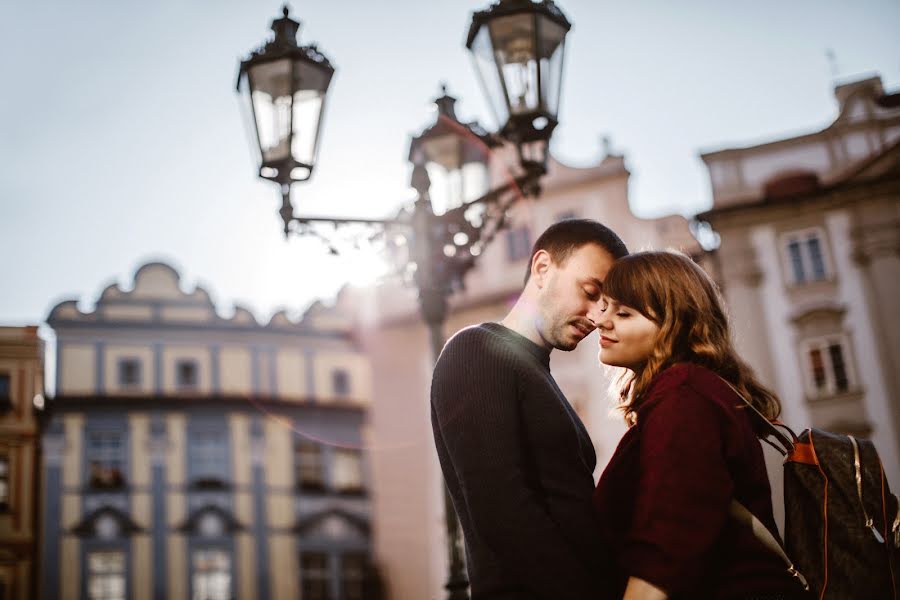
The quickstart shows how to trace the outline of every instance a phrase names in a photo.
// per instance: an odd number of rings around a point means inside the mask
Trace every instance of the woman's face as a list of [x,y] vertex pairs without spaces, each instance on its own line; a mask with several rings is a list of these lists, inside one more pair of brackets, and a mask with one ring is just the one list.
[[607,365],[627,368],[636,371],[640,370],[649,357],[654,347],[660,326],[635,309],[619,303],[610,298],[603,298],[600,305],[604,307],[598,327],[600,335],[600,349],[599,358],[601,362]]

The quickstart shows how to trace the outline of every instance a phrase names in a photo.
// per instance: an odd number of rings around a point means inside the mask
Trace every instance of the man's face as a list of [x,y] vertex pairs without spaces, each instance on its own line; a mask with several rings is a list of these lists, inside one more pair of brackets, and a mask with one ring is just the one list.
[[600,302],[603,282],[614,261],[613,256],[600,245],[589,243],[578,248],[561,265],[551,262],[542,280],[538,300],[538,315],[537,330],[547,346],[567,351],[573,350],[581,340],[592,332],[599,322],[601,313]]

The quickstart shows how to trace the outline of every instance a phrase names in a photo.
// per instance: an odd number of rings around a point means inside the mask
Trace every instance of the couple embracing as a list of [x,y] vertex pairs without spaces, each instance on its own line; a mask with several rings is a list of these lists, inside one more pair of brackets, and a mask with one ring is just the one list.
[[[433,430],[441,467],[464,534],[472,600],[701,599],[770,600],[802,598],[801,591],[778,557],[758,541],[751,528],[728,515],[732,500],[740,502],[772,532],[776,532],[769,484],[761,449],[741,396],[770,419],[781,411],[777,397],[760,383],[732,346],[727,318],[714,283],[689,257],[671,252],[629,253],[617,234],[596,221],[575,218],[550,226],[534,245],[522,295],[503,321],[464,328],[447,343],[435,368],[431,396]],[[600,335],[599,362],[621,370],[617,401],[628,428],[595,487],[593,477],[596,459],[591,437],[550,374],[551,350],[570,351],[596,328]],[[598,370],[597,385],[607,385]]]

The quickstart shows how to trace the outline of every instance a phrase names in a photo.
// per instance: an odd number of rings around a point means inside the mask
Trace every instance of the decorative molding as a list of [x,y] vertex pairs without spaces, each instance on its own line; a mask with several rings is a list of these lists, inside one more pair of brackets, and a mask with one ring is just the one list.
[[750,287],[756,288],[761,285],[765,277],[765,273],[760,264],[756,250],[749,244],[744,244],[726,251],[720,253],[723,275],[726,282],[736,280]]
[[117,534],[112,537],[130,536],[135,534],[144,532],[144,530],[132,520],[130,516],[117,508],[112,506],[105,506],[92,512],[70,529],[71,534],[81,537],[91,537],[106,538],[100,530],[103,527],[104,517],[110,517],[114,523],[118,526]]
[[823,318],[833,320],[840,324],[846,311],[846,306],[836,301],[825,299],[818,299],[813,301],[796,306],[789,316],[790,321],[796,325],[802,326],[811,321]]
[[208,514],[211,514],[221,519],[223,523],[225,532],[230,533],[241,531],[248,529],[242,524],[228,511],[219,506],[212,504],[207,504],[194,510],[184,523],[174,528],[180,532],[195,536],[200,535],[199,526],[202,518]]
[[900,257],[900,220],[891,220],[886,222],[854,227],[851,232],[852,247],[851,256],[858,265],[865,267],[878,258],[886,256]]

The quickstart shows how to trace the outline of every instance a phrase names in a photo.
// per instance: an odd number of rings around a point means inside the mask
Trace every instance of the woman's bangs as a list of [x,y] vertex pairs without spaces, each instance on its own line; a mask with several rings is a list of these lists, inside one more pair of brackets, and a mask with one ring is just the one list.
[[638,311],[648,318],[653,319],[652,300],[651,296],[653,287],[647,272],[637,260],[638,255],[632,255],[621,258],[614,262],[603,283],[603,294],[614,300],[618,303],[629,307]]

